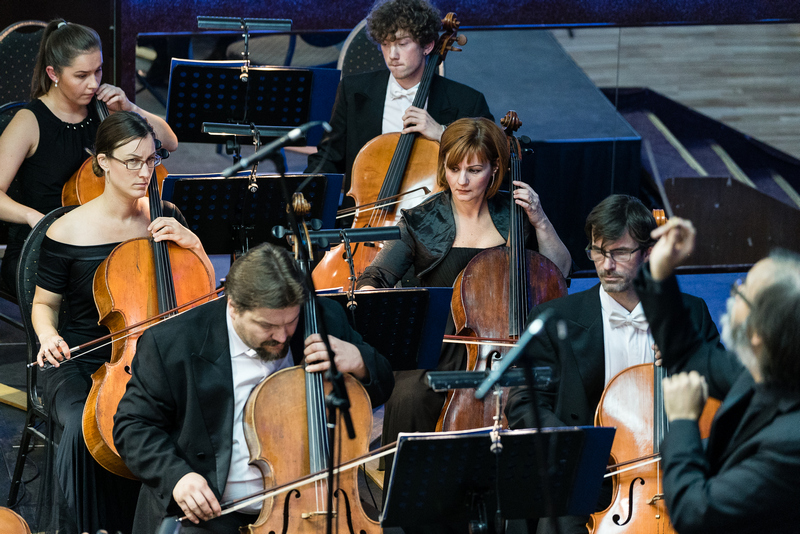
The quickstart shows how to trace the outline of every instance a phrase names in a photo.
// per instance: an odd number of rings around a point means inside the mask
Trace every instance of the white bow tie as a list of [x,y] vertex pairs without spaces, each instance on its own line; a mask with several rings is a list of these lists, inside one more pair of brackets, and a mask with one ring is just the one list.
[[406,97],[413,101],[413,99],[417,93],[418,85],[408,89],[404,89],[398,86],[392,86],[390,93],[391,97],[393,100],[401,98]]
[[613,329],[628,325],[632,326],[638,330],[647,331],[649,327],[649,324],[643,314],[633,315],[624,315],[620,312],[616,311],[612,311],[609,316],[609,322]]

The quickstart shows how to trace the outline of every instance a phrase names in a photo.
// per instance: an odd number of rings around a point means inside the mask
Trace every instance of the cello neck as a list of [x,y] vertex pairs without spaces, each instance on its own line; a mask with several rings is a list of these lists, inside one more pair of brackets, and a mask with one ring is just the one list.
[[[377,200],[380,201],[397,195],[400,189],[417,133],[407,133],[401,135],[391,161]],[[423,108],[428,98],[434,73],[440,61],[438,52],[428,57],[420,84],[412,104],[414,107]]]
[[[512,193],[510,201],[510,220],[508,244],[509,254],[509,335],[518,338],[524,329],[526,320],[529,310],[527,269],[524,232],[523,228],[525,213],[523,208],[516,204]],[[512,134],[509,138],[510,152],[510,182],[521,180],[519,145],[516,139]]]
[[106,103],[94,97],[93,99],[95,106],[96,111],[100,122],[104,121],[109,115],[109,111]]
[[[324,388],[322,372],[305,373],[307,415],[308,425],[309,460],[311,472],[326,470],[330,449]],[[304,316],[306,323],[306,337],[317,332],[317,310],[314,298],[310,297],[304,306]]]
[[[177,300],[168,249],[168,241],[151,242],[153,248],[159,313],[163,313],[177,307]],[[162,207],[156,174],[154,166],[148,187],[149,203],[151,221],[163,215]]]
[[[307,418],[309,457],[309,464],[312,473],[327,469],[330,450],[330,443],[327,425],[327,417],[323,377],[324,373],[320,372],[307,373],[305,375]],[[310,289],[308,298],[303,307],[304,322],[305,326],[304,334],[305,338],[319,332],[317,307],[314,293]],[[296,236],[294,240],[295,258],[306,280],[310,280],[311,271],[309,258],[311,253],[308,249],[308,257],[302,258],[300,252],[300,247],[303,246],[301,236]],[[301,233],[305,236],[306,244],[308,239],[308,231],[305,221],[299,221]]]
[[668,429],[668,423],[664,406],[664,402],[662,381],[666,376],[666,372],[663,366],[658,366],[654,365],[654,375],[653,388],[654,392],[653,405],[654,412],[653,417],[653,453],[660,453],[660,445]]

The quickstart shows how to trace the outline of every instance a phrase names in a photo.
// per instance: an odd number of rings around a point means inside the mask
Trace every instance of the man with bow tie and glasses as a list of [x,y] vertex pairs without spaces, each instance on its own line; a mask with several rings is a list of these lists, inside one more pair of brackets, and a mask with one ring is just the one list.
[[379,0],[372,8],[367,18],[367,30],[370,39],[379,46],[388,69],[344,77],[339,84],[330,122],[333,130],[324,136],[316,153],[309,156],[306,172],[345,173],[343,188],[346,193],[350,188],[350,174],[355,157],[366,143],[381,134],[397,132],[414,133],[438,142],[446,125],[462,117],[484,117],[493,120],[484,95],[464,85],[434,74],[428,99],[422,109],[412,105],[424,71],[427,57],[433,50],[441,25],[441,17],[438,10],[426,0]]
[[[527,348],[536,366],[550,366],[555,380],[546,390],[537,390],[541,426],[548,427],[592,425],[595,412],[604,388],[615,375],[633,365],[655,362],[657,349],[641,304],[633,286],[633,281],[641,265],[648,260],[655,241],[650,235],[657,225],[651,213],[637,198],[624,195],[612,195],[596,206],[587,218],[585,230],[588,241],[587,255],[594,263],[600,283],[590,289],[539,305],[531,313],[530,320],[549,309],[567,324],[567,337],[559,341],[556,321],[549,321],[543,335],[534,339]],[[693,324],[706,343],[719,344],[719,334],[703,300],[683,294],[683,300]],[[529,406],[534,400],[533,393],[525,386],[510,391],[506,414],[511,428],[533,427]],[[566,517],[559,520],[561,533],[585,533],[587,517]],[[550,520],[539,521],[539,532],[552,532]],[[601,500],[610,499],[610,494],[601,496]],[[529,522],[529,532],[536,532]]]

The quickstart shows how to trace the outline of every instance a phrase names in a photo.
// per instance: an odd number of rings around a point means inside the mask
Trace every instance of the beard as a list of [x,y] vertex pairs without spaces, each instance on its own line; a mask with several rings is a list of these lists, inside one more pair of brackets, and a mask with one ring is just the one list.
[[[633,284],[633,276],[630,276],[618,271],[612,273],[611,271],[600,270],[598,272],[598,276],[602,286],[606,293],[624,293],[631,289]],[[610,274],[617,275],[618,279],[610,281],[606,281],[604,277]]]
[[734,352],[741,363],[753,376],[760,376],[759,364],[748,339],[746,323],[733,324],[733,310],[735,298],[732,296],[727,299],[726,306],[727,312],[721,317],[722,327],[721,339],[727,349]]
[[270,362],[283,359],[288,353],[290,347],[288,339],[283,343],[272,341],[263,342],[259,347],[254,348],[257,356],[264,362]]

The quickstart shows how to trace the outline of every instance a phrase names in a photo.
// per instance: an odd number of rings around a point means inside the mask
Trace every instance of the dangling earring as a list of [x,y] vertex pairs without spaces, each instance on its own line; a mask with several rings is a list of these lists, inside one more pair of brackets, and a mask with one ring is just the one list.
[[58,82],[57,79],[54,83],[55,87],[58,87]]
[[492,186],[496,177],[497,172],[496,168],[494,172],[493,172],[491,181],[487,189],[491,189]]

